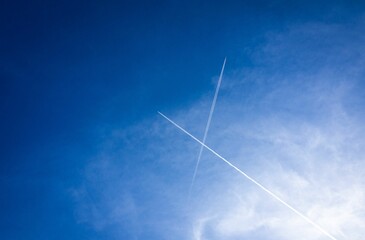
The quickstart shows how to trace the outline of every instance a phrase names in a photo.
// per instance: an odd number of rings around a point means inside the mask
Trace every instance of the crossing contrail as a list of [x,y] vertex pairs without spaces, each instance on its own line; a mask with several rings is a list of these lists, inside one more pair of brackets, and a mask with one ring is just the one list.
[[249,180],[268,194],[275,199],[288,208],[303,219],[332,240],[338,240],[324,229],[303,214],[287,203],[275,194],[261,184],[245,173],[238,168],[212,149],[206,145],[176,123],[160,112],[158,112],[159,114],[190,137],[203,146],[223,161],[238,172]]
[[[213,113],[215,108],[216,102],[218,95],[221,83],[224,70],[226,62],[226,58],[225,57],[224,61],[220,74],[217,86],[215,92],[212,104],[210,110],[206,126],[202,142],[205,144],[205,143],[210,126],[211,121]],[[190,197],[195,180],[199,165],[204,147],[202,144],[201,146],[196,164],[190,187],[189,192],[188,199],[190,199]]]

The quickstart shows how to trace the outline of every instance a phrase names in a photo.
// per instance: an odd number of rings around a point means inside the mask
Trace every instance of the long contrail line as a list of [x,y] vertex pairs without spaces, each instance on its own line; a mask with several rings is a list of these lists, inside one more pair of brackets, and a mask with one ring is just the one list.
[[[210,110],[206,126],[202,142],[205,144],[205,143],[210,126],[211,121],[212,117],[215,107],[218,95],[220,88],[221,83],[226,62],[226,58],[225,57],[224,61],[220,74],[217,86],[215,92],[212,104]],[[190,197],[193,187],[198,169],[204,147],[202,144],[201,146],[196,164],[190,187],[189,190],[188,199],[190,199]]]
[[287,203],[275,194],[255,180],[245,173],[238,168],[212,149],[206,145],[183,128],[181,127],[176,123],[160,112],[158,112],[159,114],[171,123],[178,128],[197,142],[199,143],[211,152],[237,171],[248,179],[279,202],[291,210],[318,230],[333,240],[338,240],[320,226],[311,220],[303,214]]

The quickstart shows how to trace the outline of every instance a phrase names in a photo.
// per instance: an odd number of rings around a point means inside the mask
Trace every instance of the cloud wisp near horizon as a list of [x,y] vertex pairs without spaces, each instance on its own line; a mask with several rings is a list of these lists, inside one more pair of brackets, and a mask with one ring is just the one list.
[[[364,162],[365,130],[362,123],[365,118],[364,105],[364,90],[363,50],[364,37],[357,34],[364,20],[360,20],[349,27],[345,24],[329,24],[314,22],[303,24],[293,24],[284,30],[267,33],[265,42],[250,54],[254,67],[230,68],[226,66],[225,80],[221,87],[220,99],[216,106],[209,137],[205,143],[250,175],[280,198],[290,202],[295,209],[300,209],[304,215],[328,231],[334,239],[346,239],[359,240],[364,236],[365,214],[365,193]],[[99,156],[85,169],[85,181],[72,191],[78,207],[78,220],[117,237],[127,236],[137,239],[153,236],[160,239],[190,239],[194,240],[213,239],[223,239],[324,240],[328,237],[253,186],[234,173],[210,153],[203,154],[188,208],[186,201],[199,145],[184,137],[170,125],[156,116],[144,120],[127,129],[114,129],[103,144]],[[194,136],[202,135],[205,120],[209,113],[210,93],[205,93],[198,100],[180,108],[166,111]],[[213,83],[217,82],[217,77],[213,77]]]

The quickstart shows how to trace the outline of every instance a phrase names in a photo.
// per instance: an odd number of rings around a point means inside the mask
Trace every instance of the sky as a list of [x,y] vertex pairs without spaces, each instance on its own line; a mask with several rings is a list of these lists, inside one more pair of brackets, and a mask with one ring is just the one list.
[[189,190],[201,146],[159,115],[160,111],[202,141],[222,65],[227,60],[220,88],[206,141],[207,145],[339,240],[360,240],[365,234],[365,83],[365,5],[359,1],[150,1],[36,1],[4,0],[0,9],[0,211],[0,239],[103,239],[108,239],[261,240],[325,240],[330,238],[294,213],[207,150],[203,151],[196,177],[189,198]]

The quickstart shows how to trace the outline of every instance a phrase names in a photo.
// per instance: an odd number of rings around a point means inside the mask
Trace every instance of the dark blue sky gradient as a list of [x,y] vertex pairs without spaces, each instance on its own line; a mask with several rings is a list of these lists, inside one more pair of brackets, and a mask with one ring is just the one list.
[[188,105],[212,88],[211,77],[218,74],[224,57],[230,59],[226,70],[251,66],[250,54],[261,44],[267,33],[286,28],[289,24],[315,21],[337,23],[350,22],[363,12],[363,6],[354,2],[350,4],[344,1],[240,1],[81,1],[4,1],[0,5],[0,106],[1,118],[0,179],[1,195],[0,239],[113,239],[111,235],[93,230],[90,226],[78,222],[75,215],[70,189],[80,183],[83,169],[98,151],[99,145],[113,128],[123,128],[156,114],[156,110],[169,110]]

